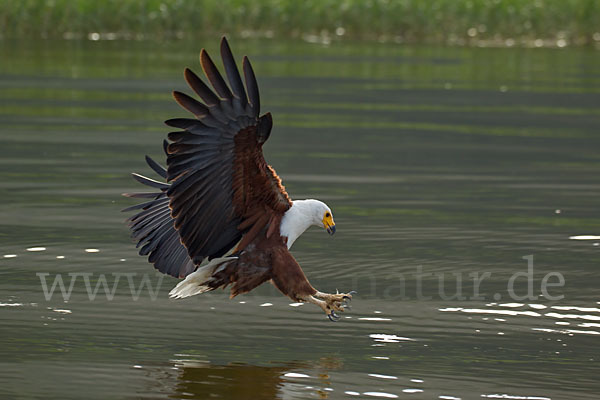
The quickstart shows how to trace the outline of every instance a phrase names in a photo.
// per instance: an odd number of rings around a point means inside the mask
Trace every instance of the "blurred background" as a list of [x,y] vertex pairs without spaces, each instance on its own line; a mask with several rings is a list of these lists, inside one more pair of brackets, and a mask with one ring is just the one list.
[[225,33],[233,36],[279,38],[300,38],[307,41],[325,43],[341,39],[404,43],[430,43],[456,45],[496,46],[541,46],[596,45],[600,42],[600,6],[596,0],[371,0],[309,0],[305,1],[283,0],[205,0],[199,1],[169,0],[127,1],[109,0],[100,2],[85,0],[33,0],[13,1],[3,0],[0,4],[0,19],[3,37],[14,37],[110,40],[143,40],[192,39],[202,35],[219,35]]
[[[0,1],[0,260],[0,398],[149,398],[302,399],[308,398],[517,399],[597,399],[600,326],[598,275],[600,243],[600,2],[593,0],[378,0],[62,1]],[[294,199],[319,198],[332,207],[338,230],[332,239],[320,229],[308,230],[292,249],[313,285],[323,291],[358,291],[351,310],[335,325],[311,305],[297,306],[268,284],[232,301],[221,291],[178,301],[167,299],[177,279],[157,276],[130,240],[122,209],[135,203],[120,194],[141,189],[129,172],[153,175],[143,160],[145,153],[164,164],[161,142],[169,130],[162,121],[187,115],[171,98],[172,89],[191,93],[182,77],[186,65],[200,74],[198,52],[205,47],[219,66],[218,43],[225,34],[237,59],[249,55],[260,85],[262,110],[273,112],[274,129],[263,150]],[[552,272],[564,277],[564,284],[542,291],[543,278]],[[527,272],[529,259],[533,260],[530,279],[517,278],[514,297],[507,289],[511,276]],[[45,296],[43,282],[57,290],[53,296]],[[490,273],[478,288],[472,277]]]

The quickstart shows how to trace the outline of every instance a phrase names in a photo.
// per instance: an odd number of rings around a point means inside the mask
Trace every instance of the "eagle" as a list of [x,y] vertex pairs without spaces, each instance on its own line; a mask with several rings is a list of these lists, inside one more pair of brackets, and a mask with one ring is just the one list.
[[172,92],[176,102],[196,117],[168,119],[165,124],[178,130],[169,133],[162,146],[166,155],[166,169],[146,155],[146,163],[164,182],[133,173],[133,179],[156,190],[142,193],[124,193],[124,196],[145,199],[141,202],[122,211],[138,211],[127,221],[140,255],[146,256],[158,271],[183,280],[168,294],[173,298],[182,298],[230,286],[230,298],[248,292],[268,281],[294,301],[311,303],[320,307],[331,321],[337,321],[352,299],[353,292],[331,294],[318,291],[309,282],[302,269],[289,250],[301,234],[312,226],[322,227],[332,236],[336,231],[332,211],[325,203],[312,199],[292,201],[275,170],[264,160],[262,148],[270,135],[273,123],[271,113],[260,114],[260,99],[257,81],[249,59],[244,57],[242,63],[244,84],[227,40],[223,37],[219,46],[227,83],[206,51],[200,51],[200,63],[211,88],[187,67],[183,72],[186,82],[202,101],[178,91]]

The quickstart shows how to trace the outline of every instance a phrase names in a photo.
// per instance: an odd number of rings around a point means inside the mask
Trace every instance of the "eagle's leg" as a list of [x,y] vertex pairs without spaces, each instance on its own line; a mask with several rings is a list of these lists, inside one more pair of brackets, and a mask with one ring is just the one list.
[[349,301],[351,301],[353,292],[347,293],[342,293],[330,294],[317,291],[314,295],[306,296],[305,301],[318,305],[325,313],[331,321],[337,321],[341,317],[335,312],[344,312],[348,305]]
[[312,303],[320,307],[325,313],[331,321],[336,321],[340,318],[337,312],[343,312],[348,307],[348,303],[352,298],[354,292],[330,294],[320,292],[313,287],[309,282],[301,268],[282,242],[280,247],[276,248],[272,254],[271,282],[284,294],[296,301]]

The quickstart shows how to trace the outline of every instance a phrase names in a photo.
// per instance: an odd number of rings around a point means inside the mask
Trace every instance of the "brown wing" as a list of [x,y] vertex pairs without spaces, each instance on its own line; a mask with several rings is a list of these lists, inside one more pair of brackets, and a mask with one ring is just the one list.
[[171,184],[167,191],[174,225],[193,262],[197,265],[206,257],[218,257],[228,252],[241,240],[238,249],[244,248],[253,237],[270,223],[274,224],[291,205],[291,201],[274,170],[264,161],[261,145],[268,139],[273,124],[269,113],[259,117],[260,102],[257,83],[250,63],[245,56],[242,62],[246,85],[245,89],[227,42],[224,37],[221,42],[221,53],[230,88],[226,83],[207,53],[202,49],[200,56],[201,64],[214,92],[189,69],[185,69],[185,78],[189,85],[203,100],[204,104],[182,93],[174,92],[174,97],[179,104],[195,115],[197,119],[175,119],[166,121],[167,125],[183,129],[169,134],[167,178]]

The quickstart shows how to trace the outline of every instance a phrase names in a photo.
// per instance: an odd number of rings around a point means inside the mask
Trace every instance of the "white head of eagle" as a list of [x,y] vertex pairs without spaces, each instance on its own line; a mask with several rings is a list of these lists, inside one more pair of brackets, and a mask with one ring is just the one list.
[[292,206],[283,216],[280,227],[280,235],[287,238],[287,247],[290,249],[295,240],[307,229],[311,226],[316,226],[323,227],[330,235],[334,234],[336,230],[331,209],[324,203],[318,200],[310,199],[305,200],[297,200],[293,201]]

